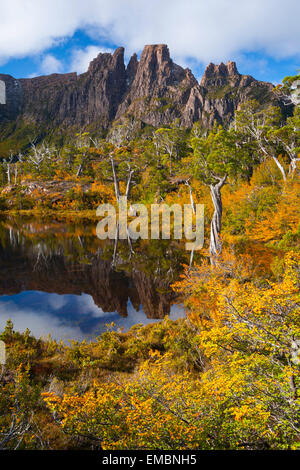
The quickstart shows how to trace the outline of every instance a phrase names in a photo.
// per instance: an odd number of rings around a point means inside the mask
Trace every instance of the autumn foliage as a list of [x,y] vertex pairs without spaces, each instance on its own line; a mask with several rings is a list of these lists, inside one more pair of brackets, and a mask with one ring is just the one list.
[[[72,343],[69,347],[51,340],[35,340],[28,332],[17,334],[10,323],[0,337],[9,345],[8,374],[0,377],[0,448],[56,448],[168,450],[205,449],[299,449],[300,435],[300,295],[299,154],[300,150],[299,109],[284,122],[276,109],[262,110],[253,101],[238,112],[233,126],[227,130],[216,127],[208,134],[196,126],[189,132],[175,125],[122,139],[118,144],[104,140],[91,146],[89,133],[77,134],[77,142],[64,147],[60,153],[54,152],[51,161],[38,163],[35,157],[39,150],[34,147],[24,162],[23,173],[16,173],[15,185],[7,186],[3,166],[0,176],[3,188],[0,204],[1,212],[32,210],[55,212],[95,210],[99,203],[117,201],[131,182],[130,202],[189,203],[192,195],[194,203],[205,203],[205,245],[195,263],[184,267],[184,274],[171,287],[187,308],[187,318],[173,322],[169,319],[144,327],[137,325],[125,333],[111,328],[94,342]],[[44,189],[36,189],[29,194],[26,185],[33,181],[44,183],[52,178],[57,182],[68,183],[68,189],[45,194]],[[219,244],[208,256],[210,223],[213,219]]]
[[[66,433],[83,437],[96,442],[104,449],[211,449],[296,448],[299,437],[299,369],[300,361],[299,328],[299,254],[289,253],[285,256],[283,271],[279,281],[263,283],[259,285],[247,280],[250,273],[246,259],[242,264],[230,256],[222,260],[216,268],[204,263],[191,271],[187,270],[183,280],[173,287],[187,295],[190,312],[187,321],[193,332],[193,340],[201,353],[195,362],[190,364],[189,370],[181,371],[174,351],[163,354],[154,351],[131,378],[114,378],[102,384],[96,382],[83,394],[66,394],[59,396],[52,393],[44,393],[44,400]],[[173,341],[181,341],[177,336]]]

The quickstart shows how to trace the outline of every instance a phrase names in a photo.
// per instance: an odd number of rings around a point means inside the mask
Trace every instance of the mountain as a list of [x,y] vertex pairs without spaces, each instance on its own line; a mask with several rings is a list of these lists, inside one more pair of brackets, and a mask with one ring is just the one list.
[[[89,263],[81,263],[77,261],[70,261],[64,254],[64,249],[62,245],[56,249],[48,247],[43,243],[38,245],[32,245],[28,249],[28,239],[21,238],[12,228],[9,233],[10,241],[6,240],[6,245],[0,242],[0,295],[14,295],[26,291],[37,291],[65,295],[69,294],[76,295],[88,294],[92,297],[95,304],[104,312],[116,312],[125,318],[128,314],[128,301],[130,301],[136,311],[142,309],[146,317],[153,319],[163,318],[170,313],[171,306],[176,297],[174,293],[169,287],[169,281],[163,276],[150,276],[133,265],[130,273],[114,270],[111,261],[102,259],[100,249],[97,254],[89,254]],[[44,249],[47,256],[38,256]]]
[[90,63],[88,71],[79,75],[75,73],[59,74],[23,79],[16,79],[9,75],[0,74],[0,81],[5,82],[6,94],[6,104],[0,104],[0,154],[7,153],[10,148],[24,147],[30,138],[41,138],[51,132],[63,134],[88,129],[94,132],[101,129],[108,129],[115,120],[121,120],[126,116],[132,116],[141,123],[156,126],[167,125],[178,119],[182,126],[191,127],[195,121],[200,121],[204,127],[211,127],[214,121],[225,125],[233,118],[234,112],[244,102],[250,99],[257,99],[261,104],[271,103],[282,105],[272,92],[273,84],[255,80],[252,76],[240,75],[234,62],[219,65],[209,64],[199,84],[190,69],[181,67],[172,61],[167,45],[149,45],[144,48],[139,61],[135,53],[126,67],[124,61],[124,48],[117,48],[113,54],[101,53]]

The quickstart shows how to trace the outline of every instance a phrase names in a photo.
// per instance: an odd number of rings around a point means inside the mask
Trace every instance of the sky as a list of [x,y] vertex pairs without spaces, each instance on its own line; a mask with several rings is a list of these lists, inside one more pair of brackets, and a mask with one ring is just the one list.
[[200,79],[207,64],[225,62],[232,60],[236,61],[240,73],[249,74],[258,79],[279,84],[286,75],[294,75],[300,67],[300,0],[116,0],[0,0],[0,73],[10,74],[17,78],[22,78],[53,73],[64,73],[72,71],[82,73],[87,70],[89,62],[101,52],[110,52],[120,46],[125,47],[125,57],[127,62],[134,51],[139,54],[146,44],[168,44],[172,59],[180,65],[191,68],[196,78]]
[[[11,319],[16,330],[23,333],[28,327],[36,338],[45,337],[49,334],[57,341],[71,339],[82,341],[84,339],[92,339],[107,330],[107,324],[114,322],[116,329],[122,328],[126,331],[136,324],[142,324],[155,323],[162,320],[147,318],[143,311],[141,306],[139,311],[135,310],[131,302],[128,299],[127,308],[128,317],[122,317],[116,312],[105,312],[95,304],[93,298],[88,294],[76,295],[67,294],[65,295],[60,295],[53,293],[34,291],[25,291],[18,294],[0,296],[0,331],[4,330],[7,319]],[[182,304],[172,304],[169,316],[172,321],[185,316],[185,310]]]

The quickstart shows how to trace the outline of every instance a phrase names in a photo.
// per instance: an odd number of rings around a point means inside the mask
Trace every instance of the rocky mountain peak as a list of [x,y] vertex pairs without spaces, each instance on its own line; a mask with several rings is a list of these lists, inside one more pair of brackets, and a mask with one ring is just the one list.
[[113,56],[113,62],[116,66],[117,67],[125,68],[124,61],[124,54],[125,50],[124,47],[118,47],[114,52],[112,58]]
[[23,135],[28,126],[28,136],[32,134],[29,128],[41,129],[41,136],[45,129],[67,133],[79,128],[99,131],[99,127],[107,129],[115,122],[130,116],[141,123],[155,126],[169,125],[177,119],[182,126],[191,127],[195,121],[200,121],[203,127],[211,127],[215,121],[226,126],[232,119],[235,111],[244,102],[250,99],[256,99],[263,104],[280,104],[272,92],[273,84],[258,81],[250,76],[240,75],[234,62],[221,63],[217,65],[210,63],[207,67],[199,85],[191,70],[178,65],[171,59],[168,46],[164,44],[145,45],[139,60],[136,54],[132,56],[126,68],[124,62],[124,48],[120,47],[112,53],[101,53],[90,63],[88,71],[78,76],[74,73],[53,75],[26,79],[16,79],[8,75],[0,74],[0,79],[5,83],[6,93],[6,103],[0,105],[0,156],[10,148],[6,143],[16,140],[16,153],[24,141],[18,143],[18,134]]
[[140,87],[142,92],[144,92],[159,83],[160,85],[167,84],[171,74],[173,62],[170,57],[169,50],[166,45],[161,44],[159,45],[149,45],[145,46],[142,52],[138,66],[134,87]]
[[171,116],[175,111],[175,103],[178,101],[186,101],[187,96],[184,96],[189,88],[198,84],[191,71],[183,68],[173,62],[170,56],[168,46],[164,44],[145,45],[138,62],[136,55],[131,58],[127,68],[127,89],[124,100],[120,105],[117,112],[116,119],[121,119],[125,115],[130,115],[144,122],[157,126],[171,122]]
[[109,53],[99,53],[97,57],[90,62],[88,70],[88,73],[93,74],[100,70],[109,69],[125,71],[124,58],[124,47],[120,47],[115,50],[113,54]]
[[237,69],[236,63],[232,61],[229,61],[225,64],[222,62],[218,65],[211,63],[206,67],[204,74],[201,80],[200,84],[205,87],[210,86],[223,86],[228,79],[239,79],[240,75]]
[[237,69],[236,62],[232,61],[228,61],[226,65],[227,71],[228,71],[228,75],[240,75]]
[[132,82],[136,74],[139,62],[136,53],[134,53],[130,59],[126,69],[127,80],[127,84],[130,85]]
[[141,63],[148,63],[155,62],[159,65],[162,65],[163,62],[171,62],[171,60],[168,46],[164,44],[159,44],[155,45],[146,45],[143,50],[141,56],[141,60],[140,58]]
[[[163,44],[156,45],[146,45],[141,54],[140,60],[138,63],[136,58],[132,58],[132,63],[130,63],[130,68],[135,70],[135,75],[130,92],[136,96],[155,96],[162,97],[167,91],[166,87],[179,85],[178,84],[186,78],[186,70],[175,64],[171,59],[168,46]],[[190,71],[190,80],[192,75]]]

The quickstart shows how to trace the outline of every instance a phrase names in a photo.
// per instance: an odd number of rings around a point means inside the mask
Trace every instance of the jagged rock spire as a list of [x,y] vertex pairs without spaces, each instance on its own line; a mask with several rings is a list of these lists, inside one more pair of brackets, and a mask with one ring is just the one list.
[[217,65],[211,63],[207,66],[200,85],[191,71],[175,64],[171,58],[167,44],[145,45],[139,60],[136,54],[132,56],[126,69],[124,62],[124,47],[117,48],[114,53],[101,53],[90,63],[88,71],[78,76],[76,73],[58,74],[30,79],[15,79],[8,75],[0,74],[0,79],[5,83],[6,93],[6,104],[0,104],[0,131],[8,126],[12,130],[9,136],[6,131],[7,139],[13,139],[13,133],[18,131],[18,127],[23,122],[37,123],[39,127],[71,129],[88,127],[97,131],[100,127],[109,128],[113,121],[120,120],[129,115],[142,122],[155,126],[168,125],[178,119],[182,126],[191,127],[195,121],[201,121],[202,125],[209,127],[216,121],[226,125],[233,117],[235,109],[248,99],[259,98],[265,103],[275,103],[276,98],[272,91],[272,84],[256,81],[253,77],[240,75],[234,62],[221,63]]

